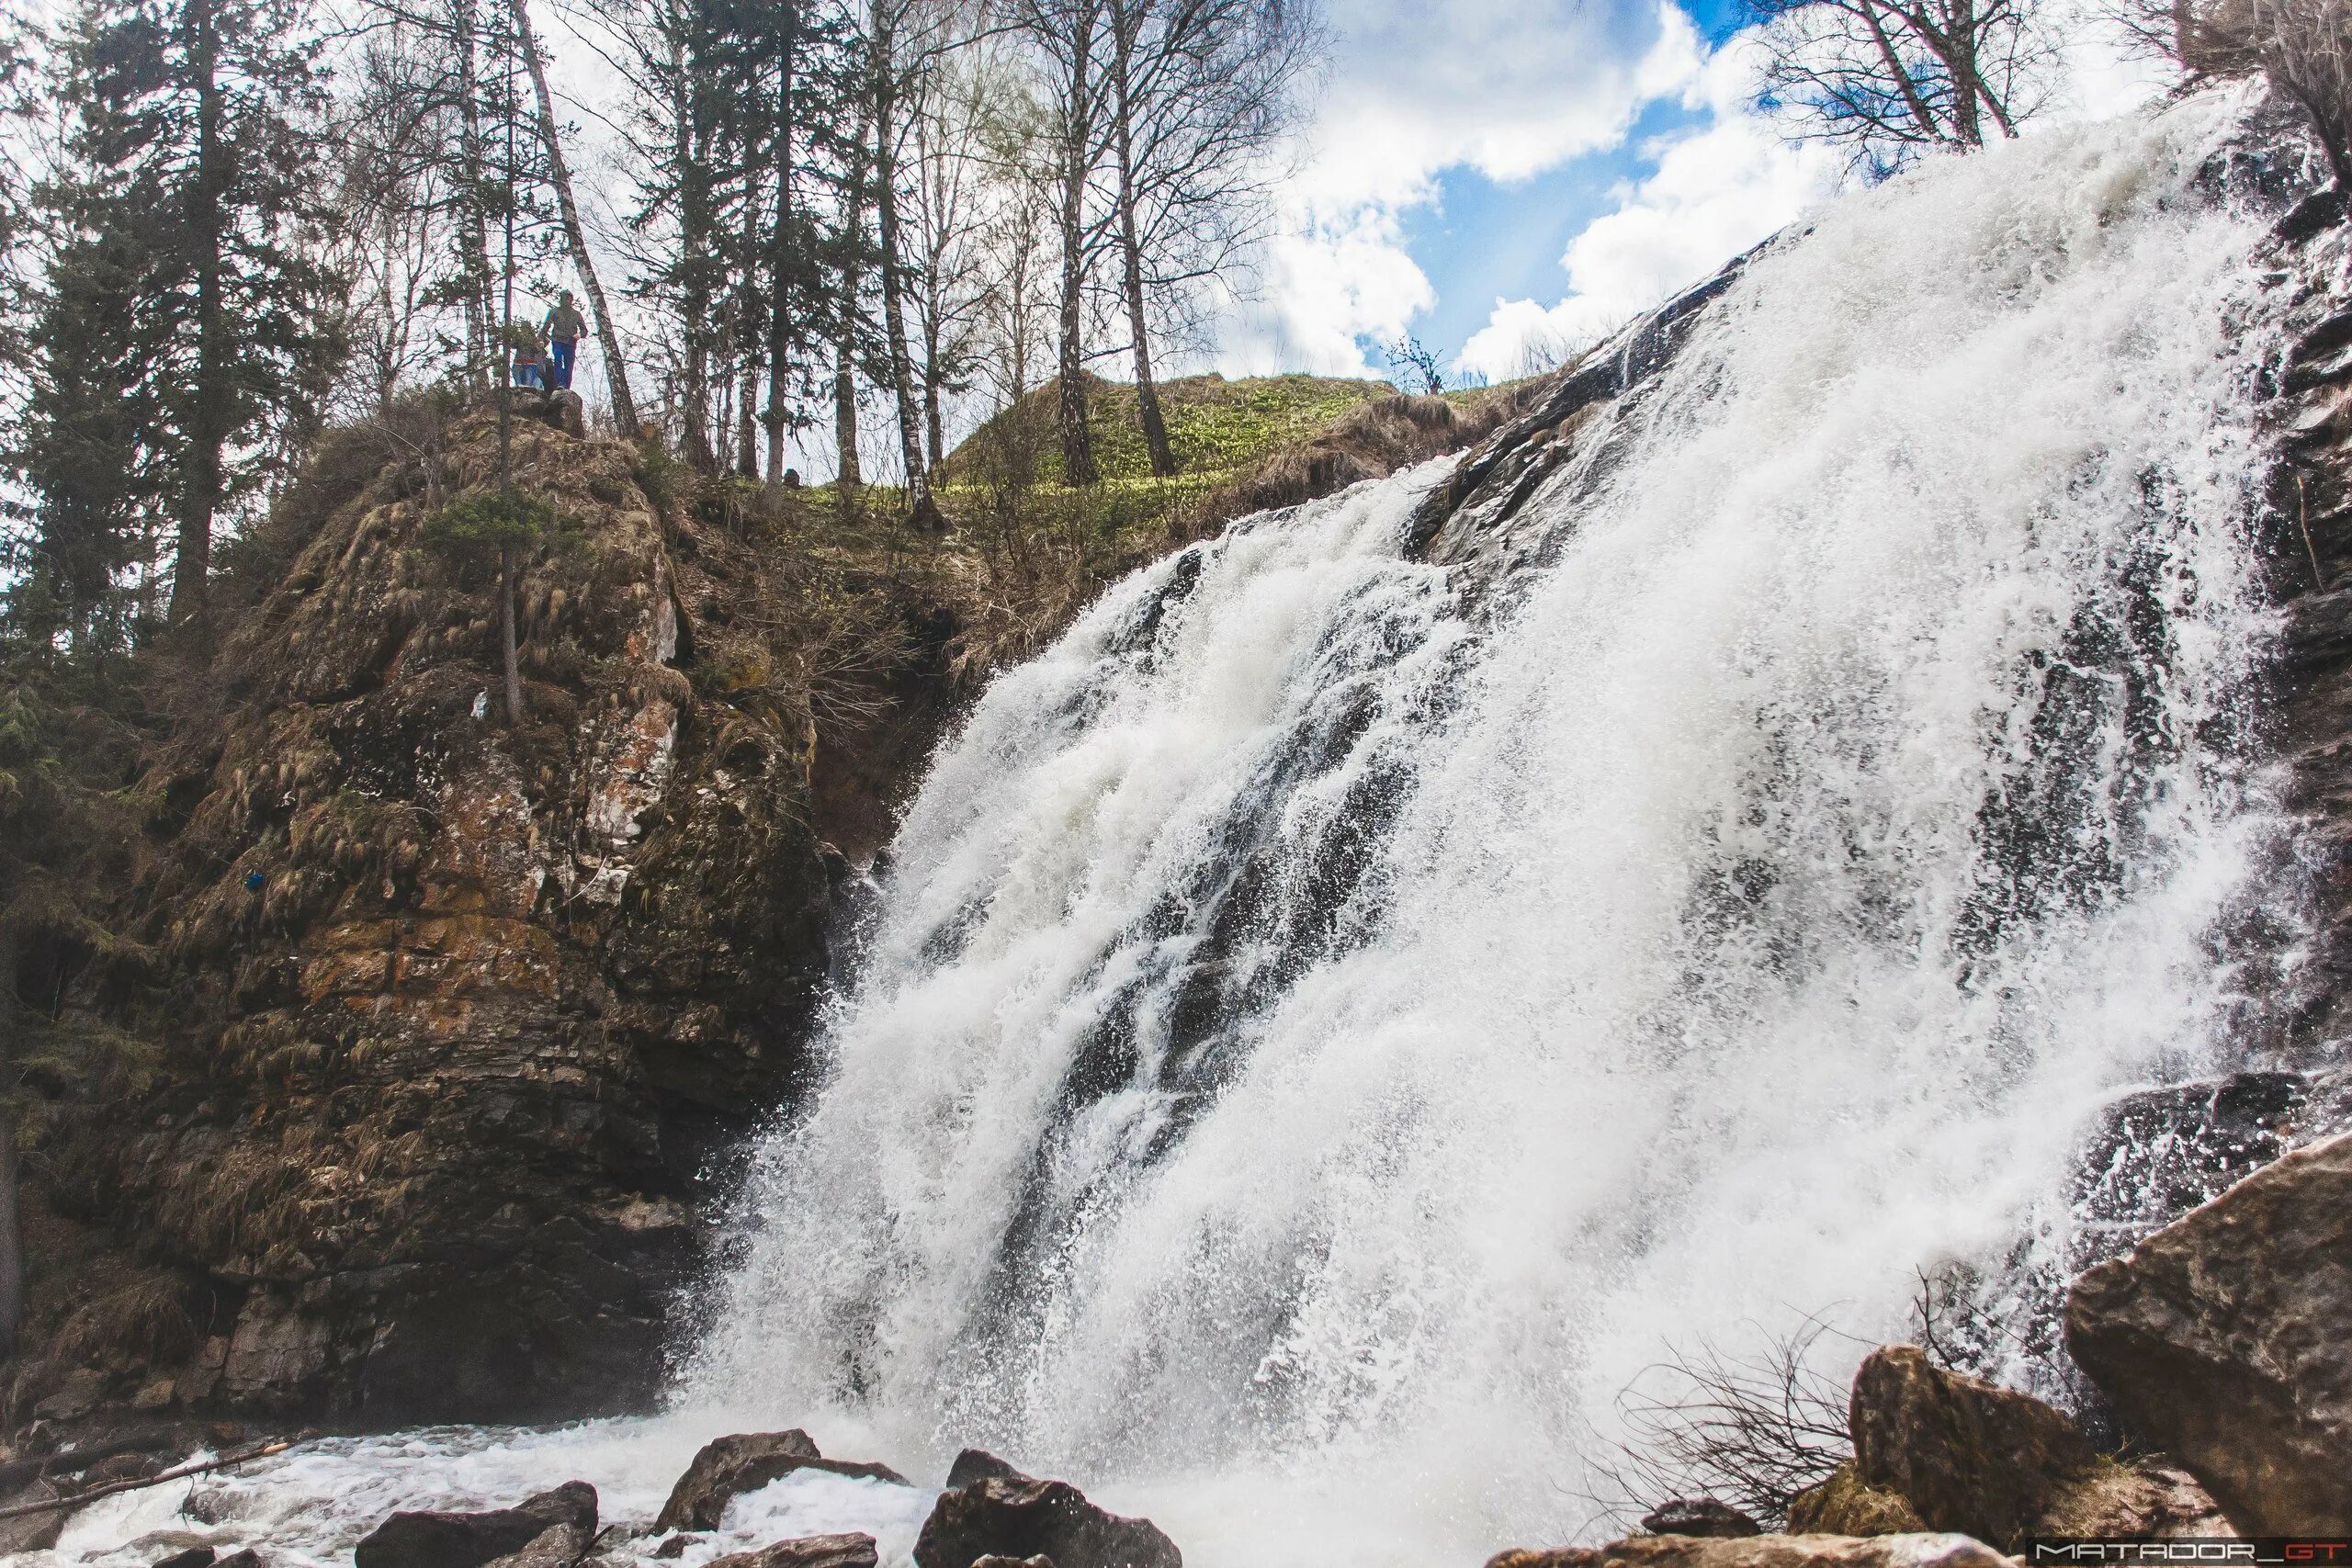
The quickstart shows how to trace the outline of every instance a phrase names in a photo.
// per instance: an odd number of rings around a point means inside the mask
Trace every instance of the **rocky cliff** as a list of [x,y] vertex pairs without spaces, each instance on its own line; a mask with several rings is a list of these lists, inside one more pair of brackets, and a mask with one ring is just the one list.
[[518,576],[526,721],[507,728],[497,696],[495,570],[428,547],[424,525],[439,507],[495,474],[494,423],[480,416],[435,433],[436,449],[383,463],[359,434],[321,458],[296,509],[317,516],[285,572],[234,628],[142,784],[151,842],[130,918],[155,959],[146,973],[111,976],[111,1008],[160,1043],[146,1092],[85,1109],[57,1175],[58,1200],[125,1237],[143,1265],[123,1300],[86,1303],[98,1365],[45,1371],[146,1385],[148,1404],[206,1403],[376,1422],[576,1414],[643,1403],[659,1371],[659,1328],[696,1254],[687,1210],[711,1147],[786,1095],[824,963],[830,861],[810,823],[811,715],[789,686],[715,675],[760,662],[693,609],[749,596],[692,519],[655,503],[636,452],[526,421],[514,432],[517,483],[552,502],[558,527]]

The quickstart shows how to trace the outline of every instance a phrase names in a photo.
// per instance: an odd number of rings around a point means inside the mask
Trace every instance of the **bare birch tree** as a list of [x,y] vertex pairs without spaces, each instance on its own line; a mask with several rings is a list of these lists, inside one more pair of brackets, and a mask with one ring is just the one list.
[[2055,62],[2055,42],[2039,13],[2039,0],[1749,0],[1766,52],[1761,98],[1767,107],[1793,111],[1802,135],[1838,147],[1866,177],[1883,178],[1928,150],[1973,150],[1991,137],[2015,137],[2018,125],[2041,106],[2047,68]]
[[1152,351],[1155,325],[1180,318],[1205,282],[1232,275],[1238,262],[1262,238],[1278,167],[1269,155],[1296,124],[1300,90],[1322,43],[1315,8],[1302,0],[1107,0],[1107,106],[1120,295],[1128,330],[1140,419],[1153,473],[1166,477],[1176,470],[1158,393]]
[[599,339],[615,420],[624,433],[634,436],[639,424],[617,333],[581,220],[545,67],[528,14],[527,0],[512,0],[514,25],[535,95],[537,130],[547,161],[548,176],[556,193],[566,245],[590,303],[593,326]]

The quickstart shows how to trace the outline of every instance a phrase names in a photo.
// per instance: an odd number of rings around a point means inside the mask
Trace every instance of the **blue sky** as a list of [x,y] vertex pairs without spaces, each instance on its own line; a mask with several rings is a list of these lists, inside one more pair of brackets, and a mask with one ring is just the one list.
[[[1228,318],[1211,361],[1231,374],[1301,368],[1326,374],[1385,374],[1381,345],[1410,332],[1453,369],[1504,378],[1600,337],[1798,218],[1837,188],[1841,170],[1820,147],[1796,143],[1751,108],[1758,64],[1736,0],[1323,0],[1337,43],[1299,166],[1282,190],[1283,211],[1252,299]],[[2154,90],[2149,66],[2126,61],[2086,10],[2067,24],[2053,79],[2060,118],[2120,112]]]
[[[1471,165],[1449,167],[1436,176],[1433,200],[1405,214],[1402,231],[1406,249],[1433,286],[1436,305],[1415,315],[1411,328],[1428,344],[1449,356],[1485,325],[1495,299],[1538,299],[1557,295],[1565,279],[1561,261],[1572,239],[1615,207],[1614,193],[1656,173],[1662,146],[1704,129],[1710,114],[1676,97],[1660,97],[1642,106],[1623,141],[1521,180],[1501,181]],[[1718,48],[1738,29],[1742,17],[1736,0],[1701,0],[1679,6],[1706,47]]]
[[1337,46],[1300,167],[1285,186],[1282,230],[1270,248],[1261,299],[1236,320],[1216,357],[1228,371],[1286,368],[1363,374],[1385,367],[1378,346],[1409,332],[1459,369],[1514,374],[1532,347],[1590,338],[1788,221],[1826,185],[1826,171],[1747,113],[1748,69],[1737,41],[1736,0],[1326,0]]

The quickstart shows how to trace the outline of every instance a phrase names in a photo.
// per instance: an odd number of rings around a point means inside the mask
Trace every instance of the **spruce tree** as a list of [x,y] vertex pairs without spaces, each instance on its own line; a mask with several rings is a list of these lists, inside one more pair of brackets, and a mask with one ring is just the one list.
[[202,626],[213,532],[221,514],[256,489],[315,412],[330,344],[320,330],[321,277],[301,243],[313,196],[311,119],[320,104],[314,53],[294,0],[83,0],[60,43],[55,96],[64,127],[60,165],[39,197],[46,249],[40,304],[28,348],[32,391],[19,459],[38,513],[39,554],[65,614],[86,625],[124,573],[143,561],[159,522],[172,536],[172,620]]

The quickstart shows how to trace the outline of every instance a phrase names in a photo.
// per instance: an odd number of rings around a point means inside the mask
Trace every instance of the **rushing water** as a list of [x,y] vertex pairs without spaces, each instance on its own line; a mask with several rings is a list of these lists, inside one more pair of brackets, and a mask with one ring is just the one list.
[[[2234,976],[2210,939],[2248,892],[2271,818],[2245,761],[2251,682],[2267,640],[2247,521],[2256,472],[2247,369],[2267,341],[2246,254],[2259,225],[2209,207],[2189,183],[2229,117],[2213,98],[2149,119],[2052,132],[1847,198],[1753,265],[1636,409],[1619,465],[1576,503],[1539,494],[1545,563],[1488,590],[1401,554],[1402,522],[1439,467],[1249,523],[1120,584],[1049,652],[996,682],[907,815],[856,970],[829,1022],[830,1082],[757,1156],[732,1273],[716,1284],[669,1416],[539,1434],[424,1433],[316,1446],[217,1489],[218,1539],[257,1534],[322,1560],[397,1500],[503,1501],[579,1472],[606,1489],[608,1514],[642,1520],[700,1438],[750,1425],[806,1424],[830,1451],[934,1478],[957,1446],[978,1442],[1162,1523],[1196,1563],[1458,1562],[1591,1529],[1622,1391],[1665,1354],[1754,1348],[1821,1314],[1866,1342],[1900,1332],[1918,1270],[1955,1259],[2012,1273],[2064,1245],[2069,1144],[2120,1089],[2221,1067]],[[806,1477],[742,1505],[719,1549],[826,1526],[873,1529],[902,1553],[929,1495]],[[86,1515],[64,1543],[74,1560],[171,1521],[154,1499]]]

